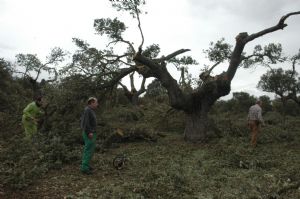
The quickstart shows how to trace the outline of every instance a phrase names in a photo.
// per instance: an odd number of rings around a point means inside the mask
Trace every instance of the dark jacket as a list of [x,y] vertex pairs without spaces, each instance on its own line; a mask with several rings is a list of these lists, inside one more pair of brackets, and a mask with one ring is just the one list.
[[96,119],[96,115],[93,109],[88,106],[86,107],[85,107],[84,111],[81,117],[81,121],[80,125],[82,130],[86,133],[95,133],[96,131],[97,122]]

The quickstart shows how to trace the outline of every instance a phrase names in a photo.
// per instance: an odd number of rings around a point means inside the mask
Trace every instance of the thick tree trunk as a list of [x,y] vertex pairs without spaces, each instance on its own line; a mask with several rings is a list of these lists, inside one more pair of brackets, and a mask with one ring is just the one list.
[[218,95],[225,96],[230,92],[230,86],[229,82],[225,81],[218,82],[211,82],[211,86],[207,84],[204,88],[205,92],[194,93],[193,98],[189,101],[191,101],[191,105],[188,111],[185,111],[186,115],[186,121],[184,133],[184,137],[186,141],[195,142],[206,142],[212,134],[211,133],[218,135],[217,128],[211,124],[214,123],[209,119],[208,114],[216,100],[221,96]]
[[195,112],[190,114],[186,114],[186,124],[184,132],[184,138],[186,141],[197,142],[204,142],[207,140],[208,122],[208,112],[206,111],[200,110],[199,112]]
[[131,104],[135,106],[136,106],[140,103],[138,101],[139,97],[138,93],[134,93],[131,99]]

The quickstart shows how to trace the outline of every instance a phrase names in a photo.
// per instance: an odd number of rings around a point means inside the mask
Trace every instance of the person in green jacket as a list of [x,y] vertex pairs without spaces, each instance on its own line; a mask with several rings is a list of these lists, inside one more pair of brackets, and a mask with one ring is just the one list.
[[90,160],[91,160],[94,153],[95,148],[96,136],[96,128],[97,124],[95,111],[94,111],[98,106],[98,102],[96,98],[91,96],[88,100],[88,105],[86,106],[82,115],[80,125],[83,132],[84,148],[81,167],[80,170],[85,174],[92,174],[92,168],[90,165]]
[[27,105],[25,109],[23,110],[22,123],[25,130],[25,138],[29,140],[31,140],[33,135],[36,134],[37,130],[38,122],[43,113],[41,109],[42,104],[42,96],[37,96],[34,101]]

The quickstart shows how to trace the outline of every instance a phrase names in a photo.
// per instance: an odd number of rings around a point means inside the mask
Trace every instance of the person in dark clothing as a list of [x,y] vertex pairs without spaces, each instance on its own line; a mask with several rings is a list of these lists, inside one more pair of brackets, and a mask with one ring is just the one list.
[[84,149],[82,158],[82,162],[80,170],[84,173],[87,174],[91,174],[92,172],[91,173],[92,168],[90,166],[90,160],[91,160],[94,153],[95,148],[96,134],[96,125],[97,127],[96,115],[94,111],[98,106],[98,102],[96,98],[91,96],[88,100],[88,104],[85,108],[81,118],[81,122],[80,124],[81,128],[83,131]]

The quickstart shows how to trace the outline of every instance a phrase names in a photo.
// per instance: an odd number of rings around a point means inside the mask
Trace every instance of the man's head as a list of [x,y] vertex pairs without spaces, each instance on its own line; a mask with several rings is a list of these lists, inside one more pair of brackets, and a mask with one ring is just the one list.
[[257,104],[261,107],[262,107],[262,101],[261,100],[257,100],[256,103]]
[[90,97],[87,102],[89,107],[93,108],[91,109],[96,109],[98,106],[98,102],[97,98],[93,97]]
[[40,95],[36,95],[38,96],[35,96],[34,100],[37,105],[38,106],[42,106],[43,102],[43,97]]

